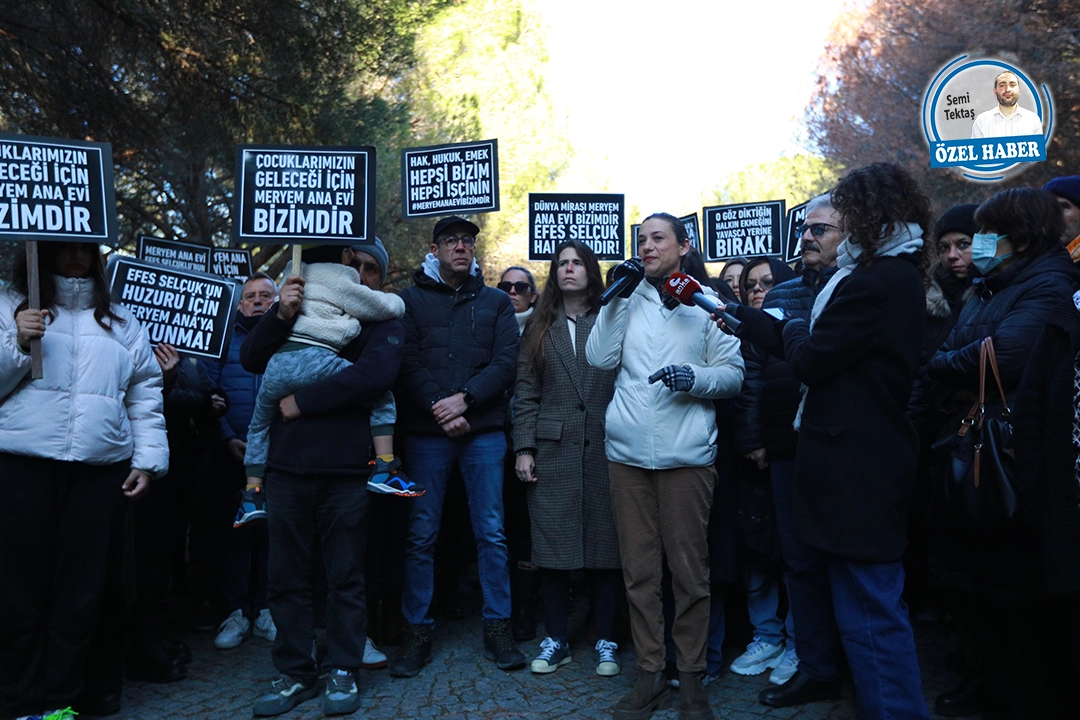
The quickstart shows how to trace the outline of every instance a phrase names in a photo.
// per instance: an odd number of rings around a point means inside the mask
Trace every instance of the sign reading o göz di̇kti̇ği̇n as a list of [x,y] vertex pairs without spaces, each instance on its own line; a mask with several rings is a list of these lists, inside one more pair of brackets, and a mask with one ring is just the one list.
[[168,240],[152,236],[138,235],[137,254],[138,259],[188,270],[203,272],[209,272],[211,247],[207,246]]
[[704,225],[703,252],[706,261],[719,261],[737,257],[780,256],[784,253],[782,229],[785,209],[785,200],[774,200],[761,202],[707,207],[703,208]]
[[550,260],[556,247],[565,240],[579,240],[592,249],[599,260],[623,260],[625,256],[625,244],[623,233],[625,214],[625,200],[623,194],[591,193],[530,193],[528,197],[529,231],[529,260]]
[[[998,181],[1023,169],[1027,163],[1046,161],[1046,145],[1053,127],[1053,107],[1049,89],[1045,84],[1038,86],[1017,66],[1001,58],[967,54],[954,59],[943,67],[931,81],[922,104],[923,131],[929,146],[930,166],[936,168],[954,168],[964,179],[986,182]],[[1007,116],[1003,114],[1002,107],[1013,110]],[[999,80],[1005,80],[1005,86],[998,87]]]
[[37,137],[0,133],[0,238],[27,240],[96,242],[100,244],[114,244],[117,239],[117,229],[111,145],[104,143]]
[[306,147],[245,145],[237,147],[236,220],[233,224],[233,240],[250,242],[273,241],[297,243],[304,242],[347,244],[375,237],[375,147]]
[[497,139],[473,142],[405,149],[401,150],[402,216],[406,218],[445,214],[456,214],[499,211],[499,188]]
[[227,349],[238,305],[238,286],[234,281],[115,255],[110,260],[108,273],[113,301],[127,307],[146,328],[152,344],[167,343],[175,346],[179,351],[198,356],[219,359]]

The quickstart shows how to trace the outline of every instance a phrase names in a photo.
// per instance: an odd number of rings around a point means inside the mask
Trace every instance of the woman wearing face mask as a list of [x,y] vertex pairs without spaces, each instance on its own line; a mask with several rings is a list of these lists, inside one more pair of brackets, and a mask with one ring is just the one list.
[[[1044,190],[1023,188],[1001,191],[980,206],[973,217],[982,230],[972,237],[972,265],[977,274],[973,282],[974,296],[967,302],[946,342],[929,362],[928,377],[952,391],[954,428],[979,393],[980,343],[992,336],[1007,402],[1017,414],[1025,409],[1014,405],[1017,389],[1035,345],[1049,318],[1072,312],[1073,294],[1080,285],[1080,276],[1059,240],[1064,220],[1053,196]],[[1044,667],[1059,628],[1045,627],[1039,609],[1043,580],[1037,547],[1029,529],[1021,521],[987,531],[967,525],[959,514],[953,519],[962,530],[963,548],[969,565],[973,623],[980,646],[981,671],[984,681],[981,698],[987,706],[1010,718],[1053,717],[1052,669]],[[1022,493],[1021,506],[1029,500]]]
[[[25,253],[17,261],[13,286],[0,292],[0,572],[4,585],[0,603],[0,715],[30,713],[69,705],[84,686],[88,652],[101,616],[116,535],[122,524],[127,499],[139,498],[148,488],[151,478],[165,473],[169,462],[163,410],[162,373],[144,330],[125,307],[112,303],[100,253],[93,243],[41,243],[41,310],[28,309]],[[40,338],[44,378],[30,378],[30,343]]]
[[[691,248],[682,222],[667,212],[647,217],[640,227],[638,244],[645,277],[626,297],[617,297],[601,309],[586,343],[586,359],[596,368],[616,371],[614,396],[606,411],[606,446],[614,514],[640,674],[632,690],[619,700],[614,709],[615,720],[646,720],[654,711],[670,705],[670,693],[662,673],[665,667],[664,622],[661,599],[662,564],[664,552],[672,574],[676,608],[672,634],[676,646],[680,685],[680,717],[689,720],[713,718],[700,676],[705,669],[710,593],[706,529],[716,480],[714,466],[717,437],[714,400],[734,396],[742,386],[743,364],[735,338],[722,334],[702,309],[679,304],[663,287],[665,280],[681,268],[681,259]],[[634,264],[629,261],[618,267],[614,276],[642,277],[630,271]]]

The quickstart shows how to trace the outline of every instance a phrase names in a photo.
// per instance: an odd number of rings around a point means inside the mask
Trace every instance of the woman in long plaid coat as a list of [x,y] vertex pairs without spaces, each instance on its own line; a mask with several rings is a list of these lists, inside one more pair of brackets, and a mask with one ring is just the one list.
[[585,359],[585,344],[596,317],[603,286],[599,265],[593,252],[580,241],[566,241],[556,248],[546,285],[532,318],[525,327],[518,369],[513,433],[518,480],[526,482],[532,531],[532,560],[540,569],[547,636],[531,669],[537,673],[551,672],[571,660],[567,636],[570,571],[584,568],[592,580],[598,675],[614,675],[620,672],[616,644],[611,641],[616,603],[622,583],[617,535],[611,509],[608,469],[604,446],[604,415],[613,393],[614,371],[596,370]]

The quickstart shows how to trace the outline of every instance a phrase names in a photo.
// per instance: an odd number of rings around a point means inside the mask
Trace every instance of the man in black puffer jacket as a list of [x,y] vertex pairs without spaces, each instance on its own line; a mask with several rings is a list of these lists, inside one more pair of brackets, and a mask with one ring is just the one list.
[[392,677],[414,677],[431,659],[431,606],[434,578],[434,550],[441,520],[443,500],[453,464],[458,464],[465,485],[478,553],[479,575],[483,593],[484,644],[486,655],[503,670],[524,668],[525,658],[514,644],[510,627],[511,609],[502,492],[507,392],[514,383],[519,342],[518,327],[509,295],[484,285],[473,259],[478,226],[454,216],[441,219],[434,228],[430,254],[414,276],[415,285],[403,291],[405,338],[398,396],[399,422],[406,432],[404,458],[408,475],[426,486],[426,494],[411,503],[402,610],[407,622],[405,643],[399,657],[389,666]]

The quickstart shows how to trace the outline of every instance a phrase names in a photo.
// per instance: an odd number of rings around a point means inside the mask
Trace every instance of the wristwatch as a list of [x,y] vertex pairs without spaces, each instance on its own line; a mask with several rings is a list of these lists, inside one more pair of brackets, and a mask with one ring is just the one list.
[[467,390],[462,390],[463,399],[469,408],[476,406],[477,399]]

